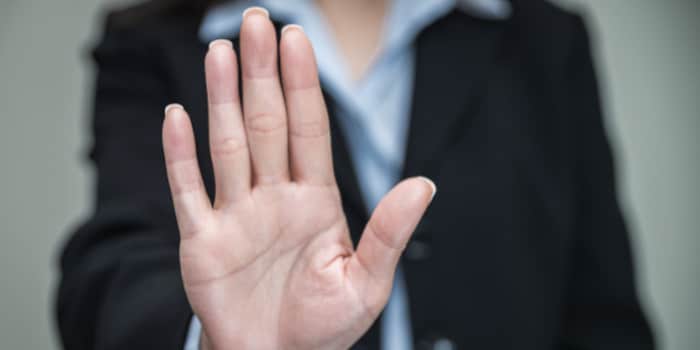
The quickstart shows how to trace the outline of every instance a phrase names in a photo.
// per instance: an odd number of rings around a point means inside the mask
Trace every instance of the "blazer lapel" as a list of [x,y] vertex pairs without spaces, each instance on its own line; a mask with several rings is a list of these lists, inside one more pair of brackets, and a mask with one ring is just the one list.
[[429,27],[418,36],[416,44],[416,62],[412,112],[404,168],[404,176],[426,175],[436,177],[434,162],[440,159],[440,152],[462,134],[485,89],[482,89],[487,79],[506,25],[501,21],[480,20],[456,11]]
[[356,245],[359,240],[364,224],[369,219],[369,213],[364,203],[360,190],[359,184],[344,135],[337,120],[335,103],[329,94],[324,92],[324,96],[328,110],[330,122],[332,149],[335,176],[342,198],[344,208],[353,241]]
[[[439,152],[459,135],[450,131],[457,126],[467,122],[466,118],[471,106],[476,106],[493,63],[506,25],[501,21],[480,20],[459,12],[454,13],[431,26],[421,33],[416,42],[416,62],[414,86],[408,140],[404,165],[403,177],[419,175],[436,176],[431,171],[431,162],[440,158]],[[333,154],[336,177],[343,199],[346,215],[360,220],[348,220],[354,242],[358,241],[362,228],[353,224],[363,224],[367,221],[369,214],[362,199],[355,171],[353,167],[344,136],[340,129],[334,114],[333,100],[328,94],[324,94],[328,106],[331,125]]]

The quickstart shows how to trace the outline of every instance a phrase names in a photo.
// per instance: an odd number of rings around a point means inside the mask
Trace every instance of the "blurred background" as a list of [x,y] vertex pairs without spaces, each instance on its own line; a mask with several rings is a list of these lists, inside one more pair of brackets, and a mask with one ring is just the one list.
[[[640,289],[663,349],[676,350],[696,349],[700,339],[700,214],[700,0],[558,0],[559,4],[585,14],[592,29],[609,130],[616,156],[621,197],[632,233],[639,275]],[[93,71],[86,52],[100,33],[103,9],[134,1],[114,0],[0,0],[0,203],[0,347],[8,349],[57,349],[52,310],[58,250],[70,229],[90,211],[92,172],[84,157],[89,141],[88,127]]]

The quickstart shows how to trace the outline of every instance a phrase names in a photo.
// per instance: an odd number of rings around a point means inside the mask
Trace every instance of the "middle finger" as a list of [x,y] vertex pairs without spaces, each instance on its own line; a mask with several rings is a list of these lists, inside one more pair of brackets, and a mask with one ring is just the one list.
[[240,33],[244,116],[253,169],[254,183],[263,185],[277,183],[289,180],[286,109],[279,78],[277,58],[277,45],[275,29],[267,14],[266,10],[255,7],[245,11]]

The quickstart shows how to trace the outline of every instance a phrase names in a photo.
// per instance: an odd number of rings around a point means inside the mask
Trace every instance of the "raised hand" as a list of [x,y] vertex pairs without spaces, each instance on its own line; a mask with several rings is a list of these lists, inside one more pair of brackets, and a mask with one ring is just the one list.
[[412,178],[399,183],[377,206],[355,251],[351,242],[333,172],[328,118],[319,83],[312,46],[299,26],[288,26],[282,32],[279,47],[283,82],[279,80],[277,44],[274,27],[263,10],[253,9],[246,13],[241,30],[242,102],[239,97],[237,60],[230,42],[221,40],[212,43],[205,60],[209,108],[209,138],[216,183],[216,196],[213,206],[206,194],[197,163],[194,138],[189,117],[180,105],[171,105],[167,108],[163,131],[163,141],[169,179],[181,237],[180,258],[184,285],[190,304],[203,325],[202,347],[221,349],[347,349],[367,331],[387,302],[397,262],[403,249],[434,194],[434,184],[425,178]]

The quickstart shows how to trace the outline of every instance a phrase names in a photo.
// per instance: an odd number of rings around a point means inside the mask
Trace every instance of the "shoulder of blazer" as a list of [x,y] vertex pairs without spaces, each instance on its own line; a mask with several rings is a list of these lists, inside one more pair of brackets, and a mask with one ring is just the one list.
[[533,58],[550,64],[563,62],[570,51],[572,42],[575,37],[584,27],[584,20],[580,14],[575,13],[544,0],[512,0],[513,8],[513,21],[519,41]]
[[160,1],[150,0],[120,8],[114,8],[108,9],[105,18],[105,31],[139,31],[145,34],[164,31],[172,34],[172,31],[186,31],[192,33],[197,32],[205,11],[205,7],[201,5],[196,1]]
[[198,43],[198,31],[202,16],[194,6],[181,6],[165,5],[157,1],[148,1],[139,4],[117,9],[113,8],[107,10],[103,17],[102,31],[93,44],[89,53],[93,60],[99,61],[104,57],[131,55],[149,59],[154,64],[164,58],[158,54],[166,47],[172,46],[175,42]]

